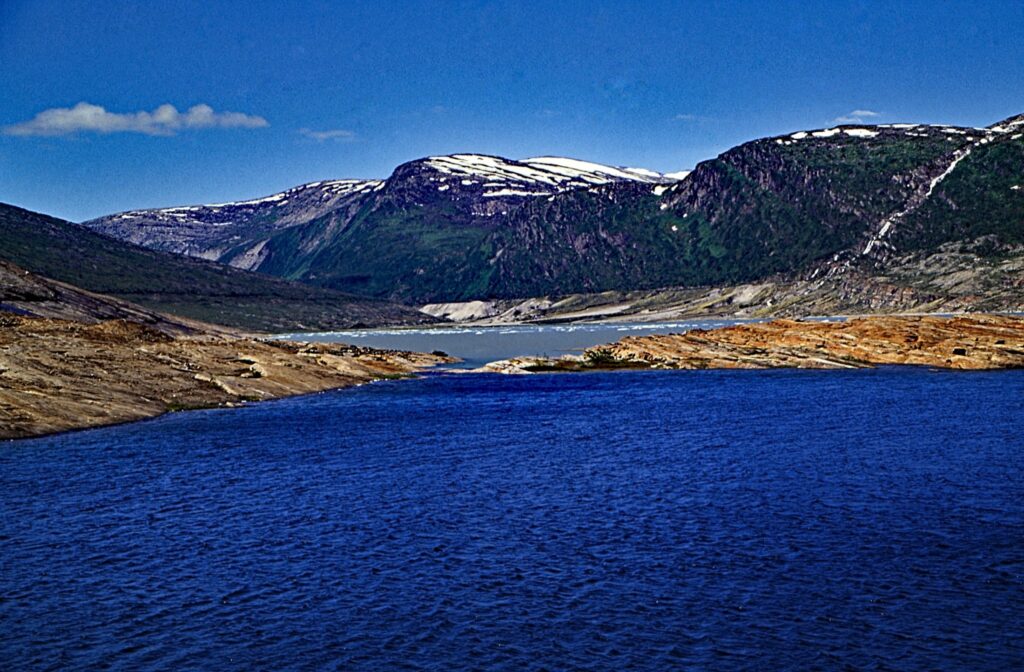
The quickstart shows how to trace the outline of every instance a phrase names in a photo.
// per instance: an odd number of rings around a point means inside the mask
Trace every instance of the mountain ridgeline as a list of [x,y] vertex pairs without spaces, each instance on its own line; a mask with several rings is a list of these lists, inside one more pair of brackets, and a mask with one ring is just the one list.
[[415,309],[254,273],[205,260],[151,250],[104,236],[82,226],[0,203],[0,310],[30,315],[90,320],[120,318],[151,323],[169,319],[150,310],[241,329],[264,331],[326,330],[385,324],[420,324],[436,321]]
[[910,253],[928,253],[953,243],[970,244],[972,252],[995,256],[1021,253],[1024,236],[1024,114],[986,128],[912,124],[844,126],[750,141],[696,166],[692,172],[668,175],[551,157],[518,161],[468,154],[426,158],[399,166],[387,180],[321,181],[262,199],[237,203],[125,212],[84,223],[94,230],[152,248],[198,256],[281,277],[368,296],[417,303],[743,283],[771,277],[810,277],[854,268],[883,274],[889,259]]

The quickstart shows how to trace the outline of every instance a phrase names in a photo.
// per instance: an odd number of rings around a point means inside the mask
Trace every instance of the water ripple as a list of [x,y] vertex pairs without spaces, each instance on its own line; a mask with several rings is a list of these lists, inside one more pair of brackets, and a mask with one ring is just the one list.
[[224,411],[180,414],[144,423],[2,446],[0,466],[0,668],[31,669],[627,670],[700,669],[1013,669],[1024,657],[1024,408],[1024,373],[956,374],[892,369],[849,372],[649,372],[520,378],[440,375]]

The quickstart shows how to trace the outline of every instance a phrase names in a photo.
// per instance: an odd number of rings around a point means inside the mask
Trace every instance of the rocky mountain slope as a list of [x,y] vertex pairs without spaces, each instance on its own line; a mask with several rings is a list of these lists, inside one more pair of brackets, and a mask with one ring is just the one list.
[[436,321],[422,312],[387,302],[363,298],[244,271],[216,263],[148,249],[113,239],[78,225],[0,203],[0,258],[25,270],[97,294],[102,294],[158,311],[212,323],[260,331],[285,331],[346,328],[359,325],[414,324]]
[[[386,180],[351,189],[338,206],[276,216],[274,208],[290,206],[292,197],[269,197],[267,214],[224,226],[212,220],[202,208],[188,210],[189,224],[166,233],[168,211],[119,214],[86,223],[91,227],[148,245],[211,257],[270,274],[366,295],[424,303],[650,289],[734,285],[781,278],[786,281],[885,275],[892,260],[914,253],[929,257],[944,245],[966,245],[980,259],[1011,257],[1024,240],[1024,119],[1023,115],[986,128],[912,124],[849,126],[799,132],[747,142],[697,166],[691,173],[672,176],[553,158],[518,161],[474,155],[429,158],[402,165]],[[225,243],[221,229],[235,236]]]
[[[261,260],[260,248],[251,246],[251,241],[261,240],[280,230],[307,222],[329,212],[340,209],[379,186],[382,182],[371,180],[331,180],[302,185],[274,195],[246,201],[125,212],[85,223],[91,228],[105,234],[153,249],[213,260],[225,258],[238,268],[251,269],[258,267]],[[246,249],[239,252],[240,245]]]
[[713,286],[683,287],[532,297],[528,299],[484,300],[423,305],[421,309],[444,320],[477,324],[552,323],[583,321],[621,322],[626,321],[667,321],[698,317],[736,317],[751,318],[849,314],[926,312],[949,313],[975,311],[1024,312],[1024,245],[997,247],[990,236],[967,242],[945,243],[934,249],[895,255],[882,264],[868,263],[834,272],[810,273],[798,278],[779,274],[747,283]]
[[618,168],[572,159],[544,157],[515,161],[491,156],[462,154],[432,157],[403,164],[384,182],[364,181],[330,212],[324,213],[318,205],[297,213],[300,202],[292,193],[310,194],[333,182],[303,187],[259,200],[254,205],[196,206],[118,214],[84,223],[90,228],[155,248],[217,259],[241,267],[366,295],[416,301],[426,297],[468,296],[489,290],[485,271],[493,245],[488,238],[508,225],[510,214],[533,200],[559,199],[563,194],[617,184],[642,186],[646,192],[666,186],[686,173],[665,175],[637,168]]

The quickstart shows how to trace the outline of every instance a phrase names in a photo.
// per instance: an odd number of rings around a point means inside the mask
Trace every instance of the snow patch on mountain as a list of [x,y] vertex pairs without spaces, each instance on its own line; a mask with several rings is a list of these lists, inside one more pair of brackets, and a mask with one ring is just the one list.
[[486,190],[483,195],[487,197],[543,196],[572,188],[596,186],[617,182],[633,182],[658,184],[670,182],[678,178],[642,168],[620,168],[571,158],[546,156],[529,158],[517,161],[494,156],[473,154],[454,154],[450,155],[427,157],[425,164],[442,174],[460,178],[462,186],[471,186],[481,181]]
[[874,137],[878,135],[878,131],[871,131],[870,129],[862,128],[848,128],[843,131],[845,135],[853,137]]
[[538,168],[554,172],[569,178],[600,184],[616,181],[658,182],[663,180],[662,174],[640,168],[617,168],[601,164],[568,158],[544,156],[525,159],[521,162]]
[[545,196],[549,195],[549,192],[524,191],[525,190],[507,189],[504,188],[499,190],[483,192],[483,197],[495,197],[518,196],[528,197],[535,196]]
[[1019,117],[1016,117],[999,125],[993,126],[988,130],[994,131],[1000,133],[1009,133],[1024,126],[1024,114]]
[[[340,180],[321,181],[298,186],[277,194],[250,200],[129,211],[116,215],[115,219],[133,219],[141,216],[156,217],[182,221],[205,221],[206,216],[227,215],[242,211],[250,211],[262,208],[277,208],[287,205],[292,201],[306,200],[327,201],[379,188],[382,182],[377,180],[363,180],[348,179]],[[230,224],[230,220],[219,222],[205,222],[211,224]]]
[[649,178],[652,178],[656,180],[662,178],[662,174],[647,169],[634,167],[623,168],[628,173],[634,174]]

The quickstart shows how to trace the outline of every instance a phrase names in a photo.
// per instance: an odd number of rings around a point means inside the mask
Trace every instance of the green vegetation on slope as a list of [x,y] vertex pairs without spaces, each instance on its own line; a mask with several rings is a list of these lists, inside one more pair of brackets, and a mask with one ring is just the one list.
[[[798,133],[748,142],[698,165],[687,178],[671,186],[622,182],[554,191],[539,181],[534,192],[527,181],[510,190],[485,170],[451,175],[425,159],[401,165],[389,179],[346,200],[343,206],[289,227],[240,240],[221,259],[244,255],[264,273],[342,291],[412,303],[440,302],[679,286],[690,287],[754,282],[777,276],[792,278],[855,258],[870,264],[878,256],[863,257],[866,244],[895,214],[907,212],[888,233],[885,254],[935,250],[937,246],[994,236],[992,249],[1024,242],[1024,143],[1011,120],[991,130],[919,125],[848,127]],[[972,151],[929,195],[930,187],[968,147]],[[972,254],[989,255],[985,247],[972,248]]]
[[[481,215],[469,212],[453,189],[440,198],[435,184],[395,181],[343,225],[326,216],[313,237],[300,226],[274,238],[274,251],[290,250],[265,270],[292,278],[354,292],[415,302],[429,302],[677,286],[701,286],[751,281],[773,275],[799,273],[841,251],[858,247],[883,219],[901,208],[918,189],[944,170],[954,152],[968,143],[966,133],[947,133],[938,128],[922,127],[916,130],[879,128],[867,137],[836,132],[820,137],[772,138],[746,143],[698,166],[687,179],[662,194],[649,185],[618,183],[531,199],[504,212]],[[400,196],[389,195],[391,189],[405,189]]]
[[964,140],[937,133],[925,137],[907,136],[901,132],[888,132],[871,139],[838,136],[822,139],[768,139],[745,144],[697,167],[672,198],[671,207],[680,215],[706,223],[706,229],[689,229],[696,260],[712,256],[719,262],[705,265],[691,284],[714,284],[750,281],[778,273],[800,272],[815,262],[854,245],[888,215],[901,207],[917,186],[942,170],[947,158]]
[[975,239],[984,236],[995,236],[999,242],[1009,244],[1024,244],[1024,135],[1002,137],[990,143],[976,146],[936,188],[930,198],[897,228],[893,238],[899,250],[918,250],[933,247],[950,241]]
[[[486,292],[487,259],[490,252],[487,240],[487,231],[442,201],[428,206],[403,208],[389,202],[376,207],[369,203],[340,231],[330,232],[333,221],[327,216],[306,226],[286,230],[273,237],[269,247],[274,251],[261,268],[268,272],[362,295],[395,298],[402,297],[424,302],[465,294],[466,290]],[[322,237],[326,242],[311,252],[306,252],[308,240]]]
[[81,226],[5,204],[0,204],[0,258],[38,274],[96,292],[131,301],[151,309],[224,325],[266,331],[345,328],[350,326],[422,322],[430,319],[416,311],[384,302],[354,297],[332,291],[247,272],[202,260],[149,250],[97,234]]

